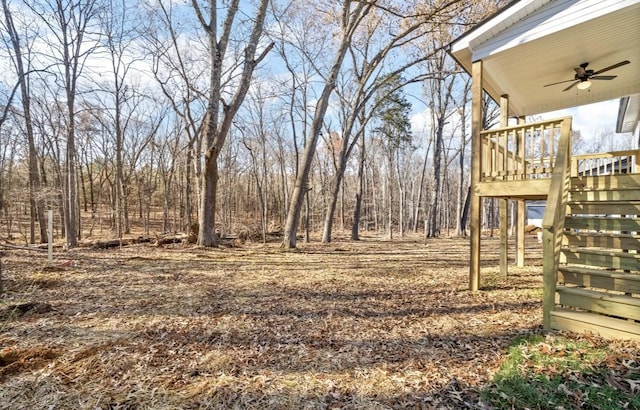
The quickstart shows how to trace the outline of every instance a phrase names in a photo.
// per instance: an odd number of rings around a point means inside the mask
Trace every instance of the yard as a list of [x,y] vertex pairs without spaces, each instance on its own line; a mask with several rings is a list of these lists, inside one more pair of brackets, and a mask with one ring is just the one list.
[[[567,407],[581,407],[586,386],[615,389],[612,406],[632,406],[640,388],[639,346],[629,342],[607,342],[593,336],[546,334],[541,331],[541,250],[534,237],[528,240],[527,267],[511,269],[509,277],[498,277],[498,239],[486,238],[483,247],[483,287],[475,294],[468,291],[468,240],[447,238],[425,241],[416,237],[390,242],[367,236],[361,243],[339,240],[331,244],[301,244],[297,252],[279,249],[279,244],[248,243],[234,248],[208,249],[179,245],[134,245],[115,250],[79,249],[57,254],[54,266],[47,266],[45,253],[8,249],[3,257],[4,294],[0,302],[0,409],[131,409],[236,408],[269,409],[501,408],[522,407],[519,394],[504,383],[515,375],[527,386],[558,379],[557,392]],[[547,359],[577,357],[577,365],[535,361],[536,353]]]

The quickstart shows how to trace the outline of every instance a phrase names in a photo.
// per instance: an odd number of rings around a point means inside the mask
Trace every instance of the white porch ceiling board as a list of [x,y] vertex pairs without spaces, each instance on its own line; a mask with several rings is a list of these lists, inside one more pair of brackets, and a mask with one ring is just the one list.
[[[481,33],[470,33],[468,38],[463,37],[451,44],[451,53],[468,72],[477,57],[472,44],[482,37],[484,42],[477,47],[488,47],[489,42],[495,45],[510,40],[511,45],[489,53],[483,58],[484,80],[483,87],[497,101],[502,94],[510,95],[510,115],[529,115],[617,98],[640,93],[640,0],[584,0],[571,2],[582,14],[589,15],[575,24],[558,24],[570,17],[566,0],[546,1],[525,0],[521,3],[530,4],[529,8],[520,7],[518,12],[530,13],[509,28],[503,29],[498,35],[497,43],[488,35],[490,28],[480,26]],[[572,79],[575,73],[573,68],[585,62],[589,63],[588,69],[598,70],[627,59],[631,63],[607,72],[602,75],[617,75],[613,81],[594,80],[590,89],[585,91],[576,88],[562,92],[572,82],[543,87],[547,84]],[[546,28],[530,24],[526,20],[538,21],[541,15],[546,15]],[[546,35],[526,35],[527,30],[535,30]],[[522,29],[524,33],[518,38],[516,27]],[[503,17],[497,26],[502,27],[505,20]],[[555,10],[556,14],[548,15],[548,10]],[[510,18],[516,19],[516,13],[511,13]],[[485,24],[492,26],[491,18]],[[529,3],[537,3],[538,8]],[[531,18],[537,16],[538,20]]]

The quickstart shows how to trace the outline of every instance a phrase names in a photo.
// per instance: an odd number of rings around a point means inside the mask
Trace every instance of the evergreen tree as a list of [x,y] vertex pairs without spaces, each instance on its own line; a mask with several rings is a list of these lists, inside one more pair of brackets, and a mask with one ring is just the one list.
[[[401,85],[403,81],[399,75],[385,79],[385,85],[380,88],[376,102],[376,115],[379,124],[375,129],[380,143],[386,155],[387,165],[387,183],[388,219],[387,226],[389,239],[393,238],[394,186],[398,185],[400,201],[404,198],[402,182],[399,175],[394,179],[395,169],[399,164],[399,154],[412,146],[411,126],[409,116],[411,105],[402,92]],[[400,229],[403,229],[403,218],[400,218]],[[400,204],[400,216],[404,211]],[[394,185],[394,180],[399,183]]]

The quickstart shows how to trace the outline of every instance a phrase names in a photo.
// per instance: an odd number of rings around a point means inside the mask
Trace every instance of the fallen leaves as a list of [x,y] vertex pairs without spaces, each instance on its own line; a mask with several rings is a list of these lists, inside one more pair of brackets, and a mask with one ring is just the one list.
[[[24,351],[34,347],[50,349],[58,353],[32,366],[17,367],[0,383],[0,404],[10,398],[19,407],[42,408],[41,403],[64,408],[320,408],[483,408],[478,391],[490,383],[509,345],[519,336],[539,332],[542,309],[540,299],[541,275],[539,245],[533,241],[528,250],[533,266],[521,268],[507,278],[491,277],[492,285],[475,294],[468,292],[467,240],[457,239],[430,240],[428,248],[418,241],[341,243],[337,245],[304,244],[298,252],[281,252],[276,245],[248,245],[237,249],[162,248],[139,245],[114,250],[74,250],[73,264],[60,271],[44,273],[37,263],[15,250],[5,260],[7,305],[39,300],[56,310],[38,312],[6,322],[0,336],[0,345]],[[621,355],[613,364],[615,381],[631,391],[637,364],[630,355]],[[488,266],[496,263],[498,255],[487,251],[482,258]],[[52,286],[30,286],[35,278]],[[559,353],[550,346],[549,354]]]

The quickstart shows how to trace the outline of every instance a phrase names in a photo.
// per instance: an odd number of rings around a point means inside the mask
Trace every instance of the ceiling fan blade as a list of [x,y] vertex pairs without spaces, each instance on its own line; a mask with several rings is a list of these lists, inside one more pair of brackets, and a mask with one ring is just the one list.
[[630,63],[630,61],[626,60],[625,60],[611,66],[604,68],[593,73],[593,75],[597,75],[606,71],[608,71],[619,67]]
[[593,76],[589,78],[592,80],[611,80],[617,77],[618,76],[612,75],[607,75],[603,76]]
[[585,71],[586,66],[586,62],[579,67],[575,67],[574,70],[579,77],[584,76],[586,73],[586,69]]
[[542,87],[546,87],[555,85],[568,82],[575,81],[575,79],[569,79],[571,80],[566,80],[545,85]]
[[579,80],[577,81],[576,81],[572,84],[564,89],[563,92],[566,91],[570,90],[571,89],[579,83],[582,81]]

